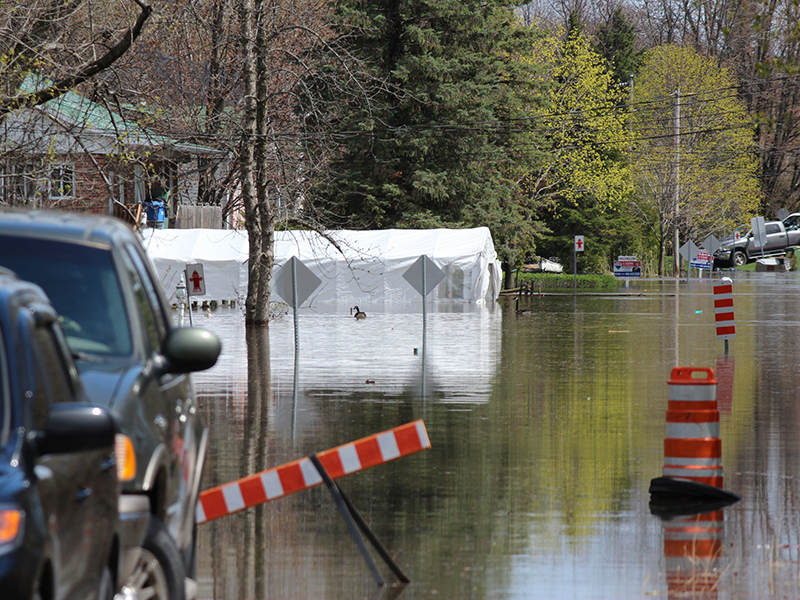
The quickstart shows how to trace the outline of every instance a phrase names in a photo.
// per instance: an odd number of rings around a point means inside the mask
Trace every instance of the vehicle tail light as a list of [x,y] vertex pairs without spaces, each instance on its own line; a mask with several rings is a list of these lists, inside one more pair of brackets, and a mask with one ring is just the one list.
[[136,474],[136,461],[134,449],[132,442],[129,437],[123,434],[116,434],[115,441],[115,450],[118,480],[121,481],[128,481],[133,479]]
[[13,542],[17,537],[21,528],[22,518],[23,513],[19,510],[13,509],[0,509],[0,544],[7,544]]

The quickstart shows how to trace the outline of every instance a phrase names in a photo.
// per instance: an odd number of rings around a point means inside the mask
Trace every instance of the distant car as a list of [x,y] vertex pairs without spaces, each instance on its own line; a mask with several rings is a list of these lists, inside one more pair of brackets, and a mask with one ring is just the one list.
[[193,590],[196,538],[195,513],[204,461],[207,437],[188,372],[213,367],[221,349],[217,336],[199,329],[172,327],[171,311],[137,235],[126,224],[110,217],[85,217],[73,213],[0,212],[0,263],[44,288],[60,316],[65,333],[91,402],[108,406],[136,450],[136,478],[123,484],[122,518],[124,534],[133,538],[142,530],[142,500],[149,517],[141,550],[123,556],[120,579],[126,594],[156,600],[184,600],[186,590]]
[[5,600],[57,599],[110,600],[114,597],[120,552],[118,513],[119,488],[114,449],[117,427],[109,410],[88,405],[56,314],[41,289],[0,268],[0,378],[2,411],[0,415],[0,596]]

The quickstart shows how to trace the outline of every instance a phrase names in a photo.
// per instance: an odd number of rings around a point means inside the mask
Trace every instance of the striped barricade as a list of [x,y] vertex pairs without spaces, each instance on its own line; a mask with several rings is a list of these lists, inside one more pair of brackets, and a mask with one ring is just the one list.
[[723,340],[733,339],[735,336],[735,321],[733,305],[732,280],[728,277],[724,277],[714,283],[713,291],[714,295],[714,308],[717,338]]
[[[200,524],[321,484],[323,479],[308,457],[294,461],[205,491],[200,494],[196,510],[196,522]],[[423,420],[419,420],[318,453],[317,457],[331,478],[335,479],[427,449],[431,446]]]
[[668,385],[668,409],[666,415],[666,433],[664,441],[664,465],[661,474],[665,477],[686,479],[719,488],[723,488],[723,473],[719,417],[716,398],[717,385],[712,368],[674,367]]

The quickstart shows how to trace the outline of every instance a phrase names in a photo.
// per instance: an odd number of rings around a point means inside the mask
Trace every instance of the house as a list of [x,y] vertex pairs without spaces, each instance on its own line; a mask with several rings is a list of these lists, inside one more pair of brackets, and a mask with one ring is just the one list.
[[[0,204],[33,208],[61,208],[101,214],[114,214],[116,202],[133,208],[144,199],[150,186],[158,179],[170,192],[171,215],[179,214],[181,207],[197,204],[199,184],[198,163],[203,158],[224,157],[224,152],[194,144],[181,142],[156,133],[136,121],[124,117],[120,105],[112,106],[107,98],[88,99],[75,91],[71,91],[38,107],[18,110],[0,123]],[[21,87],[21,91],[34,91],[47,83],[37,76],[29,76]]]

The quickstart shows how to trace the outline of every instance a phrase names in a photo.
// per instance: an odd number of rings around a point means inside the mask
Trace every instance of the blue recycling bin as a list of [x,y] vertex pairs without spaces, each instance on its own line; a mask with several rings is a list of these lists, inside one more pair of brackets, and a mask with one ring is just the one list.
[[165,224],[166,212],[165,202],[161,199],[154,199],[143,202],[143,206],[146,215],[148,227],[151,227],[159,229],[164,229]]

